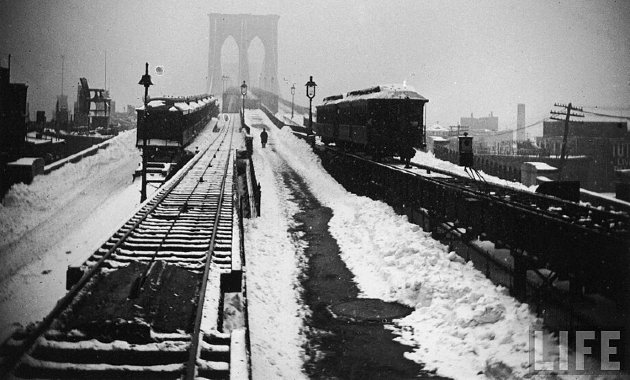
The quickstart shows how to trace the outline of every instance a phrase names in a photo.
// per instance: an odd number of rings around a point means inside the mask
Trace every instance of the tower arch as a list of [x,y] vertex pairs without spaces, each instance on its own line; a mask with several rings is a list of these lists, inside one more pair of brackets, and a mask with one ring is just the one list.
[[238,73],[238,64],[240,55],[238,45],[235,38],[231,35],[228,35],[219,49],[222,77],[226,76],[222,82],[222,90],[225,90],[226,86],[241,85],[237,81],[239,76]]
[[254,37],[249,44],[248,48],[249,70],[249,74],[251,85],[255,87],[262,88],[265,79],[264,74],[264,67],[265,47],[260,38]]
[[207,87],[209,92],[213,94],[220,94],[222,90],[222,78],[221,53],[224,42],[230,36],[234,37],[239,51],[239,60],[238,77],[235,82],[239,84],[245,81],[249,84],[258,82],[249,80],[259,78],[249,78],[250,71],[248,53],[251,42],[258,36],[264,47],[264,57],[262,65],[261,78],[265,78],[260,83],[261,89],[277,94],[278,90],[278,37],[277,28],[279,15],[224,14],[212,13],[209,15],[210,28],[208,68],[208,80]]

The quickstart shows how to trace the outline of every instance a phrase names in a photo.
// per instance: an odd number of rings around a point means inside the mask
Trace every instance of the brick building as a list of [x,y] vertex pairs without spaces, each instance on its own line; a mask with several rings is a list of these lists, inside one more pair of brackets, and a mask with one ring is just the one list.
[[[592,190],[601,191],[613,191],[615,179],[615,169],[630,169],[630,133],[628,133],[627,122],[613,121],[588,121],[581,123],[569,123],[569,131],[567,141],[567,156],[585,156],[592,159],[592,169],[589,175]],[[543,126],[543,136],[537,138],[538,145],[545,150],[549,156],[560,156],[561,152],[564,130],[564,122],[558,121],[544,121]]]

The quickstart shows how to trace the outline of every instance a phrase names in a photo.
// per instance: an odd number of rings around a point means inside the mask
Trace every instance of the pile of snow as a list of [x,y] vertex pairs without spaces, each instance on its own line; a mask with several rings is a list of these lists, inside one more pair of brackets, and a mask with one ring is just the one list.
[[[468,177],[470,175],[466,173],[463,167],[450,162],[439,159],[434,156],[433,152],[425,152],[417,150],[415,155],[411,161],[418,164],[428,166],[462,176]],[[537,186],[526,186],[520,183],[503,179],[487,174],[482,171],[478,171],[487,182],[501,185],[524,191],[535,192]],[[415,171],[419,169],[411,169]]]
[[[0,252],[2,247],[20,238],[23,234],[48,218],[64,206],[85,188],[84,184],[96,173],[115,169],[121,160],[131,157],[139,157],[140,153],[135,147],[135,131],[127,131],[110,140],[110,145],[96,155],[87,157],[76,163],[66,165],[46,175],[36,176],[30,186],[22,183],[13,185],[0,204]],[[128,176],[131,180],[131,172]]]
[[[270,161],[277,158],[267,150],[254,149],[253,159],[257,177],[262,189],[261,216],[255,219],[244,219],[246,260],[247,266],[247,286],[252,368],[252,378],[257,379],[303,379],[307,378],[302,369],[303,363],[305,338],[302,333],[305,310],[300,301],[300,286],[298,278],[304,257],[304,247],[297,236],[292,236],[287,232],[291,227],[295,227],[292,216],[299,211],[296,203],[290,200],[290,195],[283,184],[279,173],[273,170],[275,163]],[[258,123],[260,119],[247,121],[250,125]],[[253,133],[256,139],[259,133]]]
[[[278,111],[275,115],[278,120],[283,120],[285,117],[290,120],[300,125],[304,125],[304,121],[308,120],[309,114],[302,114],[297,111],[294,106],[293,113],[293,118],[291,118],[291,107],[286,105],[282,102],[278,102]],[[313,112],[316,112],[315,108],[313,108]]]
[[319,201],[333,210],[334,215],[329,224],[331,233],[340,246],[342,257],[354,275],[363,296],[398,302],[414,308],[414,312],[405,318],[397,321],[394,329],[401,341],[415,348],[406,356],[412,360],[426,364],[428,369],[436,369],[440,375],[469,379],[500,369],[517,376],[527,375],[530,366],[529,329],[540,328],[541,322],[528,308],[507,294],[506,288],[495,285],[470,264],[466,264],[456,255],[416,225],[409,223],[406,217],[397,215],[391,207],[381,202],[349,193],[324,170],[318,158],[304,141],[295,138],[288,127],[280,131],[271,127],[271,135],[276,150],[304,179]]

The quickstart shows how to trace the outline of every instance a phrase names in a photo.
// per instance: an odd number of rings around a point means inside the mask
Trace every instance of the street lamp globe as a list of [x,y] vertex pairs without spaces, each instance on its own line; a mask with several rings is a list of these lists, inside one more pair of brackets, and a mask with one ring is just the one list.
[[295,88],[296,90],[295,85],[295,83],[294,83],[291,88],[290,91],[291,89],[291,94],[294,95],[295,93]]
[[246,96],[248,87],[245,81],[242,82],[244,83],[240,86],[241,90],[241,94],[244,96]]
[[309,99],[309,127],[307,130],[307,135],[310,136],[313,134],[312,111],[312,100],[315,96],[316,83],[313,81],[313,77],[311,75],[309,81],[305,84],[306,88],[306,94]]
[[313,80],[313,78],[311,75],[309,81],[305,84],[306,88],[306,94],[309,99],[313,99],[315,96],[316,84]]

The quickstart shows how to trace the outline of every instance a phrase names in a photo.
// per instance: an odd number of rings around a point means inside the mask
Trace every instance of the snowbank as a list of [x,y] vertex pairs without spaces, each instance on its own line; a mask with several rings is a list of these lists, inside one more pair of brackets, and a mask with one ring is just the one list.
[[[303,249],[298,238],[291,235],[287,232],[293,226],[292,215],[298,211],[297,204],[289,200],[290,196],[272,168],[279,163],[270,161],[276,157],[254,148],[253,160],[257,178],[262,187],[261,216],[255,219],[244,220],[247,281],[247,289],[251,348],[252,378],[257,379],[303,379],[307,378],[302,369],[304,353],[302,346],[306,340],[302,333],[304,309],[300,302],[300,289],[299,276],[303,258]],[[253,133],[256,139],[259,133]]]
[[[469,175],[464,171],[464,167],[457,165],[453,163],[436,158],[432,152],[416,151],[416,154],[411,161],[418,164],[425,165],[446,171],[463,176],[468,177]],[[529,187],[517,182],[514,182],[496,177],[488,174],[480,170],[479,172],[487,182],[502,185],[524,191],[535,192],[537,186],[531,186]],[[411,169],[415,171],[419,169]]]
[[364,296],[399,302],[416,309],[411,315],[398,321],[393,328],[400,336],[401,341],[414,347],[407,357],[437,370],[439,374],[464,379],[483,377],[484,371],[493,372],[498,368],[518,376],[527,375],[530,358],[528,349],[530,328],[540,327],[541,321],[524,305],[508,295],[506,289],[495,285],[470,264],[464,264],[460,258],[417,226],[408,222],[406,217],[397,215],[391,207],[381,202],[349,193],[323,169],[318,159],[305,142],[294,137],[288,128],[278,131],[272,127],[271,136],[275,141],[275,149],[305,180],[320,202],[333,209],[334,215],[329,224],[331,233],[337,241],[342,251],[342,257],[355,276],[356,281]]
[[[45,176],[36,176],[31,184],[27,185],[22,183],[13,185],[8,192],[0,205],[0,252],[4,251],[7,245],[17,240],[26,232],[34,228],[63,208],[72,200],[85,189],[86,185],[95,174],[115,170],[123,159],[133,157],[139,157],[139,152],[135,147],[135,131],[127,131],[110,140],[110,146],[96,155],[87,157],[74,164],[69,164]],[[131,181],[131,172],[128,177]]]
[[[130,217],[139,204],[140,180],[132,181],[132,173],[141,161],[140,151],[135,148],[135,129],[111,139],[109,147],[76,163],[70,163],[48,175],[38,176],[30,186],[21,184],[13,186],[0,206],[0,341],[4,340],[19,324],[26,324],[42,319],[54,306],[56,301],[66,293],[65,284],[67,266],[81,263]],[[211,128],[205,128],[197,138],[190,148],[203,147],[216,135]],[[147,188],[150,198],[157,187],[152,185]]]

